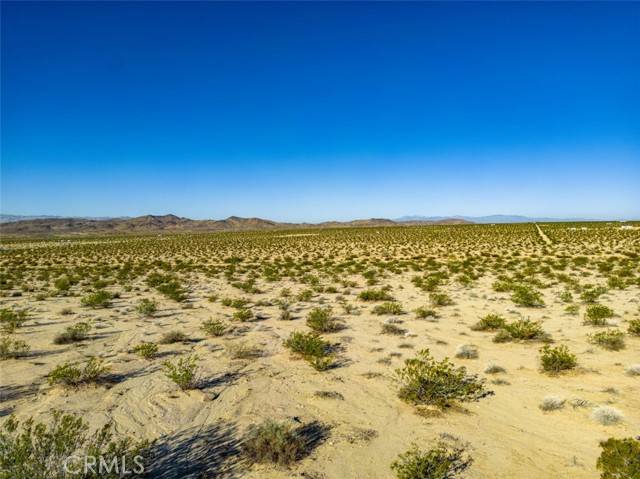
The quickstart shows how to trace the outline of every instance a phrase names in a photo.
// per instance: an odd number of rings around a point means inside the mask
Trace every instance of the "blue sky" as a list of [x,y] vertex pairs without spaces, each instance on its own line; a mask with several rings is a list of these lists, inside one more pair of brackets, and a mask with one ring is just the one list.
[[275,3],[18,3],[2,2],[2,134],[1,209],[3,213],[109,216],[173,213],[194,218],[219,218],[235,215],[294,221],[423,215],[479,215],[501,213],[565,217],[640,218],[640,3]]

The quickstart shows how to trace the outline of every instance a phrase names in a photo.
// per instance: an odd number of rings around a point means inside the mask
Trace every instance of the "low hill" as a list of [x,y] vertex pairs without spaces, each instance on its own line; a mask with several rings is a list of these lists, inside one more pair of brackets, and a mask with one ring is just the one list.
[[344,222],[332,221],[315,224],[305,223],[281,223],[259,218],[243,218],[234,216],[221,220],[195,220],[170,214],[166,215],[148,215],[131,218],[90,219],[86,218],[62,218],[54,217],[13,221],[0,224],[0,233],[4,235],[18,235],[22,236],[41,235],[98,234],[142,233],[165,232],[249,231],[254,230],[294,228],[366,227],[395,226],[437,224],[461,224],[470,222],[459,219],[442,219],[435,221],[409,221],[399,222],[388,219],[374,218]]

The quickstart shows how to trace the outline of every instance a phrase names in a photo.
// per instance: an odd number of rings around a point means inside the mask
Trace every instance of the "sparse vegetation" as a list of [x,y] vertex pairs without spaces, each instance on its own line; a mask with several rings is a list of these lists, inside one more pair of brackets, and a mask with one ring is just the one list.
[[181,357],[174,362],[168,360],[163,363],[163,367],[166,377],[173,381],[176,384],[183,390],[195,389],[196,387],[197,362],[198,358],[195,354]]
[[624,338],[625,334],[621,331],[612,329],[610,330],[600,331],[589,336],[589,341],[593,344],[595,344],[605,349],[616,351],[623,349],[625,347]]
[[66,344],[83,341],[88,338],[88,334],[91,329],[91,325],[86,322],[79,322],[74,325],[67,327],[63,332],[56,335],[54,339],[54,343],[59,345]]
[[114,296],[107,291],[103,290],[100,290],[82,297],[81,302],[82,306],[96,309],[99,308],[105,308],[109,307]]
[[80,367],[77,363],[66,362],[54,368],[48,375],[48,381],[50,385],[54,385],[59,384],[64,386],[75,387],[86,384],[94,383],[98,382],[102,375],[108,372],[110,368],[104,364],[102,359],[95,357],[91,357],[84,365],[84,367]]
[[26,342],[22,340],[12,338],[11,336],[6,335],[1,337],[0,338],[0,360],[15,359],[25,356],[30,350],[30,346]]
[[441,361],[437,361],[433,358],[428,350],[421,350],[415,358],[405,360],[404,367],[396,371],[401,384],[399,396],[402,400],[414,404],[426,404],[445,407],[456,401],[463,402],[476,401],[494,393],[485,388],[484,381],[477,376],[468,374],[465,367],[456,367],[446,358]]
[[203,322],[201,328],[207,335],[213,336],[217,337],[225,335],[229,329],[229,325],[223,321],[218,319],[210,319]]
[[[69,466],[68,471],[77,471],[82,470],[80,461],[82,454],[100,458],[110,465],[114,461],[129,464],[131,468],[138,463],[144,468],[146,462],[145,451],[149,446],[149,442],[136,442],[126,436],[114,441],[112,430],[112,425],[108,423],[96,432],[89,433],[89,426],[80,416],[73,414],[66,414],[58,410],[52,410],[52,421],[38,423],[31,417],[21,423],[13,416],[4,422],[0,431],[0,477],[10,479],[56,479],[70,476],[63,473],[65,464]],[[116,479],[122,477],[118,471],[112,468],[107,472],[106,468],[100,475],[90,470],[80,477],[88,479],[93,478]]]
[[306,323],[312,330],[319,333],[336,331],[342,328],[342,324],[333,316],[332,310],[329,306],[324,308],[314,308],[309,314],[307,318]]
[[142,342],[133,348],[134,353],[145,359],[149,360],[154,358],[157,354],[159,348],[155,343],[147,342]]
[[249,461],[259,463],[270,463],[282,466],[287,466],[295,462],[301,458],[305,448],[305,441],[292,427],[285,423],[282,423],[271,420],[267,420],[261,424],[250,428],[242,444],[242,450],[245,456]]
[[569,370],[575,368],[577,364],[577,357],[564,345],[553,347],[546,345],[540,350],[540,357],[542,369],[546,372],[554,373],[558,373],[565,370]]
[[143,316],[150,317],[154,315],[157,311],[157,304],[155,301],[145,298],[136,305],[136,310],[139,314]]
[[602,450],[597,462],[597,468],[601,473],[600,479],[636,479],[640,477],[640,439],[628,437],[630,438],[617,439],[612,437],[599,443]]
[[605,326],[607,323],[607,319],[613,317],[614,313],[612,309],[604,305],[598,304],[594,304],[588,306],[586,310],[584,321],[585,324],[596,326]]
[[473,461],[466,448],[458,443],[446,442],[441,440],[431,449],[424,451],[420,449],[415,445],[410,449],[402,454],[392,463],[391,468],[398,479],[451,479],[462,477],[462,473],[471,465]]

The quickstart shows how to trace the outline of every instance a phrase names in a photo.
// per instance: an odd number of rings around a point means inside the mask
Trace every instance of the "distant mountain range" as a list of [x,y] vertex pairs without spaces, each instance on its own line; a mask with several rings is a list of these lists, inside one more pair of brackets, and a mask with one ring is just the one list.
[[[592,221],[598,221],[598,220],[582,218],[559,218],[537,217],[531,217],[515,215],[491,215],[487,216],[457,216],[445,217],[448,219],[461,219],[472,223],[489,224],[521,223],[538,222],[569,222]],[[446,218],[437,216],[430,217],[414,215],[415,216],[404,216],[394,220],[401,223],[407,222],[424,221],[438,221]]]
[[26,216],[2,214],[0,218],[0,233],[6,235],[55,235],[78,234],[115,234],[130,233],[242,231],[272,229],[319,228],[342,227],[381,227],[386,226],[470,224],[474,223],[493,224],[540,222],[593,221],[595,220],[572,218],[563,219],[557,218],[531,217],[514,215],[464,216],[445,217],[441,216],[406,216],[394,219],[374,218],[349,221],[330,221],[319,223],[293,223],[279,222],[258,218],[245,218],[234,216],[221,220],[195,220],[170,214],[166,215],[148,215],[137,217],[123,217],[113,218],[91,217]]
[[243,218],[234,216],[221,220],[195,220],[170,214],[159,216],[149,215],[132,218],[84,218],[42,217],[20,217],[16,215],[4,215],[0,228],[0,233],[14,235],[53,235],[76,234],[103,234],[173,232],[242,231],[272,229],[301,228],[354,227],[441,224],[465,224],[470,222],[463,219],[442,218],[435,220],[409,220],[400,222],[387,219],[367,219],[344,222],[332,221],[314,224],[308,223],[284,223],[258,218]]

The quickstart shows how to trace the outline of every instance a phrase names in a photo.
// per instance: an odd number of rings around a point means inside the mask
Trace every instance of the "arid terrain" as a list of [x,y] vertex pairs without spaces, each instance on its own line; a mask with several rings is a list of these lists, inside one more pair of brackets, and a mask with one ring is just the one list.
[[[150,441],[148,470],[149,477],[212,478],[216,477],[350,479],[395,477],[390,465],[414,444],[425,450],[442,439],[457,442],[473,460],[462,475],[471,478],[597,478],[601,440],[636,437],[640,432],[640,222],[497,225],[449,225],[292,229],[232,232],[57,237],[42,239],[6,235],[1,244],[0,306],[3,332],[0,423],[15,419],[48,422],[54,409],[81,416],[92,432],[110,423],[114,436]],[[482,387],[475,394],[425,397],[424,391],[410,391],[403,369],[425,349],[436,362],[448,358],[455,367],[464,367],[467,380]],[[257,460],[246,448],[247,434],[265,420],[278,421],[297,433],[303,444],[293,460],[279,465]],[[81,371],[92,360],[95,374]]]

